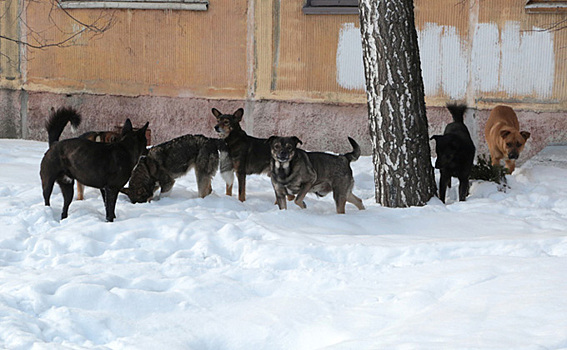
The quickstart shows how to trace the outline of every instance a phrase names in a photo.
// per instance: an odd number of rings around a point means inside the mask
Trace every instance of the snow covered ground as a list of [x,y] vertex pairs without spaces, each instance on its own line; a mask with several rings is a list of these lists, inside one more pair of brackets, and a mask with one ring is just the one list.
[[43,205],[38,166],[47,146],[45,142],[0,139],[0,349],[243,349],[563,349],[567,348],[567,155],[564,148],[550,148],[539,160],[526,163],[508,180],[511,190],[498,192],[495,184],[474,182],[468,202],[456,202],[456,186],[452,186],[447,206],[435,198],[425,207],[390,209],[375,204],[370,156],[353,163],[356,185],[354,192],[363,199],[367,209],[361,212],[349,203],[346,215],[336,215],[331,196],[320,199],[308,195],[304,211],[292,204],[286,212],[277,210],[268,176],[250,176],[246,203],[224,195],[224,183],[217,175],[212,196],[199,200],[193,173],[178,180],[170,197],[144,204],[130,204],[122,194],[117,204],[117,220],[106,224],[99,190],[86,188],[84,201],[72,201],[68,220],[58,221],[63,200],[56,185],[50,208]]

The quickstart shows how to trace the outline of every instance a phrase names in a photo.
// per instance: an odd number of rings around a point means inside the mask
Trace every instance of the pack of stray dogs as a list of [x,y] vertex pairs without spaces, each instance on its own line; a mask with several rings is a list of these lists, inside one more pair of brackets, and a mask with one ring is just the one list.
[[[50,206],[50,198],[55,182],[59,185],[64,200],[61,219],[66,219],[73,196],[74,181],[77,182],[78,200],[83,199],[83,186],[98,188],[101,192],[107,221],[112,222],[116,218],[115,207],[119,193],[126,194],[132,203],[144,203],[169,194],[172,190],[176,179],[193,169],[196,177],[199,197],[204,198],[212,192],[211,180],[218,171],[226,184],[226,195],[232,196],[235,173],[238,185],[238,200],[246,201],[246,175],[265,174],[270,176],[279,209],[287,209],[287,201],[292,201],[301,208],[306,208],[305,197],[310,192],[322,197],[332,192],[337,214],[344,214],[347,201],[360,210],[365,209],[362,200],[353,194],[354,180],[350,163],[357,160],[361,153],[358,143],[348,136],[352,149],[349,153],[337,155],[323,152],[308,152],[300,148],[302,141],[295,136],[286,137],[272,136],[266,139],[250,136],[240,126],[244,112],[241,107],[232,114],[224,114],[213,107],[212,112],[217,122],[214,128],[220,138],[187,134],[148,148],[146,134],[149,123],[136,130],[128,118],[124,123],[121,133],[106,131],[88,132],[75,138],[59,140],[67,124],[78,127],[83,117],[73,108],[63,107],[51,112],[46,124],[49,147],[41,162],[40,174],[45,205]],[[459,200],[464,201],[468,194],[470,173],[474,161],[475,147],[464,121],[465,105],[448,104],[447,108],[455,120],[447,126],[443,135],[435,135],[437,157],[435,167],[440,170],[439,197],[443,202],[452,177],[459,178]],[[493,165],[499,164],[502,158],[511,173],[530,133],[519,129],[518,119],[511,107],[499,106],[492,110],[486,126],[485,133]]]

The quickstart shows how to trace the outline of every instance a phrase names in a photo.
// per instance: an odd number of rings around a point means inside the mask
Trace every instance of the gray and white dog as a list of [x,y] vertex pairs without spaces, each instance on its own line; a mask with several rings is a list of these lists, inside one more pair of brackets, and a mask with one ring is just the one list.
[[332,191],[337,213],[344,214],[346,202],[352,203],[360,210],[365,209],[362,200],[353,194],[354,181],[350,163],[357,160],[361,153],[359,145],[351,137],[347,138],[353,148],[352,152],[340,155],[336,155],[320,152],[307,152],[296,147],[302,143],[297,137],[283,137],[273,136],[268,139],[271,149],[271,178],[276,197],[277,203],[280,209],[287,209],[286,197],[291,199],[295,196],[295,203],[302,208],[306,208],[304,201],[306,194],[310,192],[322,197]]
[[220,167],[221,174],[226,183],[232,186],[234,176],[232,162],[228,154],[224,140],[209,138],[202,135],[195,135],[187,134],[149,148],[147,155],[141,157],[133,171],[127,188],[123,188],[121,192],[127,195],[132,203],[144,203],[154,198],[154,193],[161,187],[159,196],[167,196],[171,191],[176,179],[188,173],[191,169],[195,169],[199,197],[204,198],[212,192],[211,180]]

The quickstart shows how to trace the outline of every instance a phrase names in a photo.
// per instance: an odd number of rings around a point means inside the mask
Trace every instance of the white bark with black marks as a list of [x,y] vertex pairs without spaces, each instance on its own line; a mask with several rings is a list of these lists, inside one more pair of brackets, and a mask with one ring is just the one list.
[[376,202],[388,207],[404,207],[425,204],[436,192],[429,142],[428,127],[425,107],[423,81],[421,71],[417,34],[415,27],[413,0],[359,0],[360,20],[370,127],[375,173]]

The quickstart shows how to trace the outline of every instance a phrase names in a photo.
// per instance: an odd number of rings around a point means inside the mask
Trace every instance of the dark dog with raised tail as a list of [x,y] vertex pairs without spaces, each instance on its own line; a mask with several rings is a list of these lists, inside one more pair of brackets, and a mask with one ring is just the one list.
[[353,194],[354,181],[350,163],[357,160],[361,154],[359,145],[350,136],[348,139],[353,148],[352,152],[341,155],[336,155],[320,152],[307,152],[296,147],[303,143],[296,137],[282,137],[272,136],[268,140],[271,150],[271,177],[277,203],[280,209],[287,209],[286,197],[295,195],[295,204],[302,208],[307,208],[303,200],[309,191],[321,197],[332,191],[337,213],[344,214],[346,202],[352,203],[360,210],[365,209],[362,200]]
[[469,190],[469,179],[474,160],[475,152],[475,147],[468,130],[464,122],[464,114],[467,108],[465,105],[448,104],[447,108],[450,112],[454,121],[447,125],[443,135],[435,135],[430,138],[436,140],[436,149],[437,157],[435,167],[440,170],[439,193],[439,198],[445,203],[446,189],[450,186],[452,177],[457,177],[459,180],[459,201],[465,201]]
[[81,116],[72,108],[61,108],[51,114],[46,125],[49,141],[49,148],[42,159],[40,170],[45,205],[49,206],[51,193],[55,182],[60,186],[64,201],[61,219],[65,219],[68,215],[68,209],[73,197],[73,185],[76,180],[87,186],[100,189],[104,201],[107,221],[112,222],[115,218],[115,206],[119,191],[127,182],[135,165],[146,148],[146,132],[149,122],[135,132],[129,119],[127,119],[123,126],[120,140],[114,143],[103,143],[95,142],[82,138],[75,138],[59,141],[60,136],[68,122],[76,126],[80,124]]

